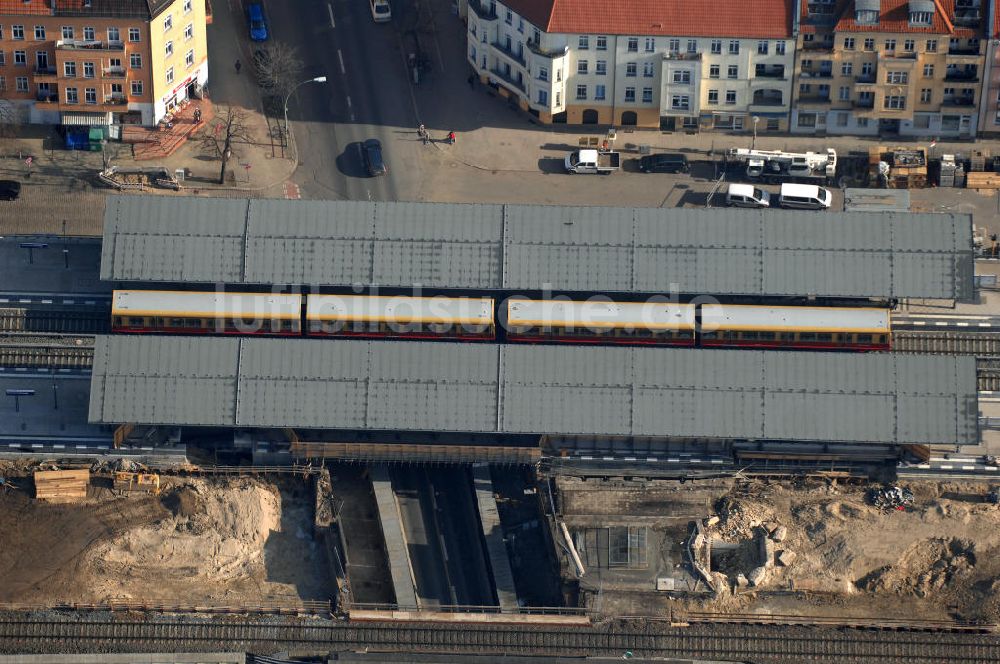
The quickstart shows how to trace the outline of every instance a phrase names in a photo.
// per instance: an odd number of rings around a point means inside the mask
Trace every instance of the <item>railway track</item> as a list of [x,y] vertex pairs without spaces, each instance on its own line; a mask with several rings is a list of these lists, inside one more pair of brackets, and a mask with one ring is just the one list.
[[0,308],[0,333],[98,334],[107,332],[110,328],[109,315],[101,310],[79,311],[67,311],[55,309]]
[[902,330],[893,333],[893,346],[896,351],[935,354],[966,354],[984,358],[1000,358],[1000,333],[990,332],[964,332],[916,331]]
[[197,649],[225,646],[229,650],[261,651],[268,648],[342,650],[364,648],[392,652],[413,652],[622,657],[627,651],[638,657],[689,657],[693,654],[711,659],[763,662],[904,662],[914,664],[949,662],[986,664],[1000,661],[1000,638],[992,635],[819,628],[787,625],[695,624],[684,627],[645,621],[615,621],[592,628],[463,624],[319,622],[315,621],[177,620],[152,621],[124,620],[34,620],[11,616],[0,618],[0,650],[5,644],[22,652],[46,652],[47,648],[63,652],[107,652],[112,643],[132,652],[162,647]]
[[0,367],[38,369],[46,368],[51,369],[87,369],[92,366],[94,351],[92,345],[71,346],[67,345],[14,343],[12,344],[0,343]]

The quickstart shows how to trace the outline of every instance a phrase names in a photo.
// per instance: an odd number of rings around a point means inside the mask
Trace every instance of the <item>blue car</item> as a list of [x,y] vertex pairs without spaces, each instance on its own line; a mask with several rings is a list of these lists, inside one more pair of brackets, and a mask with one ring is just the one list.
[[267,41],[269,33],[262,5],[259,3],[252,3],[248,5],[247,11],[250,28],[250,39],[257,42]]

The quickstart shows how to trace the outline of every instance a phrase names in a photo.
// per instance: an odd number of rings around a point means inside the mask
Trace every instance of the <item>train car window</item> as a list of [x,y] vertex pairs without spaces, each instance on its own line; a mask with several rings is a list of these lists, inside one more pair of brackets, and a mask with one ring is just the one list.
[[[688,330],[677,331],[675,336],[679,339],[686,339],[688,340],[693,338],[693,331]],[[714,333],[708,333],[709,336]]]
[[774,340],[776,335],[774,332],[759,332],[759,339],[764,340]]
[[779,338],[783,341],[793,341],[795,337],[795,333],[789,332],[781,332]]
[[116,326],[121,326],[122,324],[122,317],[116,315],[113,319],[113,324]]
[[818,341],[832,341],[833,337],[832,333],[819,333],[816,335]]
[[702,334],[702,338],[708,340],[716,339],[717,337],[717,333],[713,331],[709,332],[703,332]]
[[878,338],[880,344],[881,343],[885,343],[886,339],[886,335],[884,334],[880,334]]
[[202,327],[202,320],[197,318],[186,319],[186,326],[192,328],[197,328]]
[[127,320],[129,320],[129,325],[133,327],[140,327],[144,326],[145,319],[141,317],[131,317]]
[[744,331],[741,338],[745,340],[758,340],[758,332],[754,331]]
[[816,341],[817,337],[816,333],[807,333],[803,332],[805,333],[800,333],[799,337],[799,341],[805,342],[809,342]]
[[738,339],[738,332],[730,331],[725,331],[723,334],[723,338],[727,340],[734,340]]
[[873,339],[873,334],[857,334],[855,338],[857,343],[871,343]]

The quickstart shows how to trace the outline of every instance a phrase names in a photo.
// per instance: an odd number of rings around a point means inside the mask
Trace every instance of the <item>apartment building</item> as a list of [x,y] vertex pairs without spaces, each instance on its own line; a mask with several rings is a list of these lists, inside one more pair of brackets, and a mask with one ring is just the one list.
[[694,3],[675,0],[468,0],[467,60],[483,81],[545,123],[593,124],[663,128],[750,129],[755,117],[758,131],[786,131],[792,93],[794,0],[702,0]]
[[990,0],[854,0],[838,2],[831,0],[802,0],[791,116],[791,132],[803,133],[921,136],[949,138],[976,136],[985,61],[984,5],[991,5]]
[[980,134],[994,136],[1000,134],[1000,12],[997,7],[997,0],[989,0],[985,9],[984,19],[986,27],[986,49],[984,73],[978,125]]
[[21,122],[109,127],[113,137],[122,124],[154,125],[184,98],[198,94],[207,80],[206,0],[0,0],[0,98],[10,105]]

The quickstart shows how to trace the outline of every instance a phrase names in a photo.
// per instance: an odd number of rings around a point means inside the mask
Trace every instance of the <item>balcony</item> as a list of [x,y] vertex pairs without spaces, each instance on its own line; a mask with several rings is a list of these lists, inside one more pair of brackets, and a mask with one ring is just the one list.
[[80,40],[57,40],[55,46],[57,50],[105,51],[124,51],[124,43],[121,41]]
[[896,51],[890,51],[879,57],[880,59],[889,60],[896,60],[915,61],[917,56],[915,52],[904,51],[900,52]]
[[966,27],[979,27],[981,20],[981,12],[977,9],[964,9],[956,7],[954,19],[955,25]]
[[663,61],[699,61],[703,58],[701,53],[693,53],[674,51],[663,53]]
[[102,69],[103,76],[107,78],[124,78],[126,74],[124,67],[110,67]]
[[526,43],[527,48],[536,55],[551,59],[562,57],[566,55],[569,51],[569,46],[564,46],[560,48],[548,49],[542,48],[532,40],[530,38]]
[[109,106],[119,106],[127,104],[127,97],[122,93],[115,94],[105,95],[104,100],[104,105]]
[[944,79],[945,81],[964,82],[978,82],[979,78],[978,71],[963,71],[947,70]]
[[823,52],[832,53],[834,44],[833,41],[814,41],[803,42],[803,50],[813,53],[821,53]]
[[978,56],[980,53],[980,46],[960,45],[949,45],[948,54],[950,56]]
[[523,53],[518,53],[506,45],[506,44],[494,41],[495,42],[491,42],[491,46],[505,56],[516,62],[523,67],[526,66],[526,62]]
[[487,2],[480,2],[476,0],[469,0],[468,5],[469,9],[481,20],[486,21],[493,21],[498,19],[498,16],[495,10],[495,6],[491,6],[491,4]]
[[824,94],[814,93],[806,93],[799,96],[797,103],[800,105],[816,106],[817,105],[828,105],[832,101],[829,93]]
[[975,106],[975,101],[974,97],[952,97],[943,99],[942,105],[954,107],[971,107]]
[[756,68],[755,73],[755,78],[766,78],[774,80],[785,80],[785,71],[783,66],[769,68],[765,67]]
[[518,81],[511,75],[497,69],[491,69],[490,73],[523,93],[527,91],[523,81]]
[[876,77],[874,73],[869,74],[864,74],[856,76],[854,80],[856,84],[867,85],[873,85],[876,81]]
[[59,96],[57,92],[53,92],[40,92],[36,93],[36,102],[44,104],[56,104],[59,100]]
[[58,77],[57,70],[55,66],[40,67],[36,66],[34,73],[35,82],[56,82]]
[[858,99],[852,100],[852,105],[854,108],[865,109],[874,109],[874,98],[867,98],[865,99]]
[[782,91],[778,90],[756,90],[752,97],[751,106],[763,106],[772,107],[784,105]]

